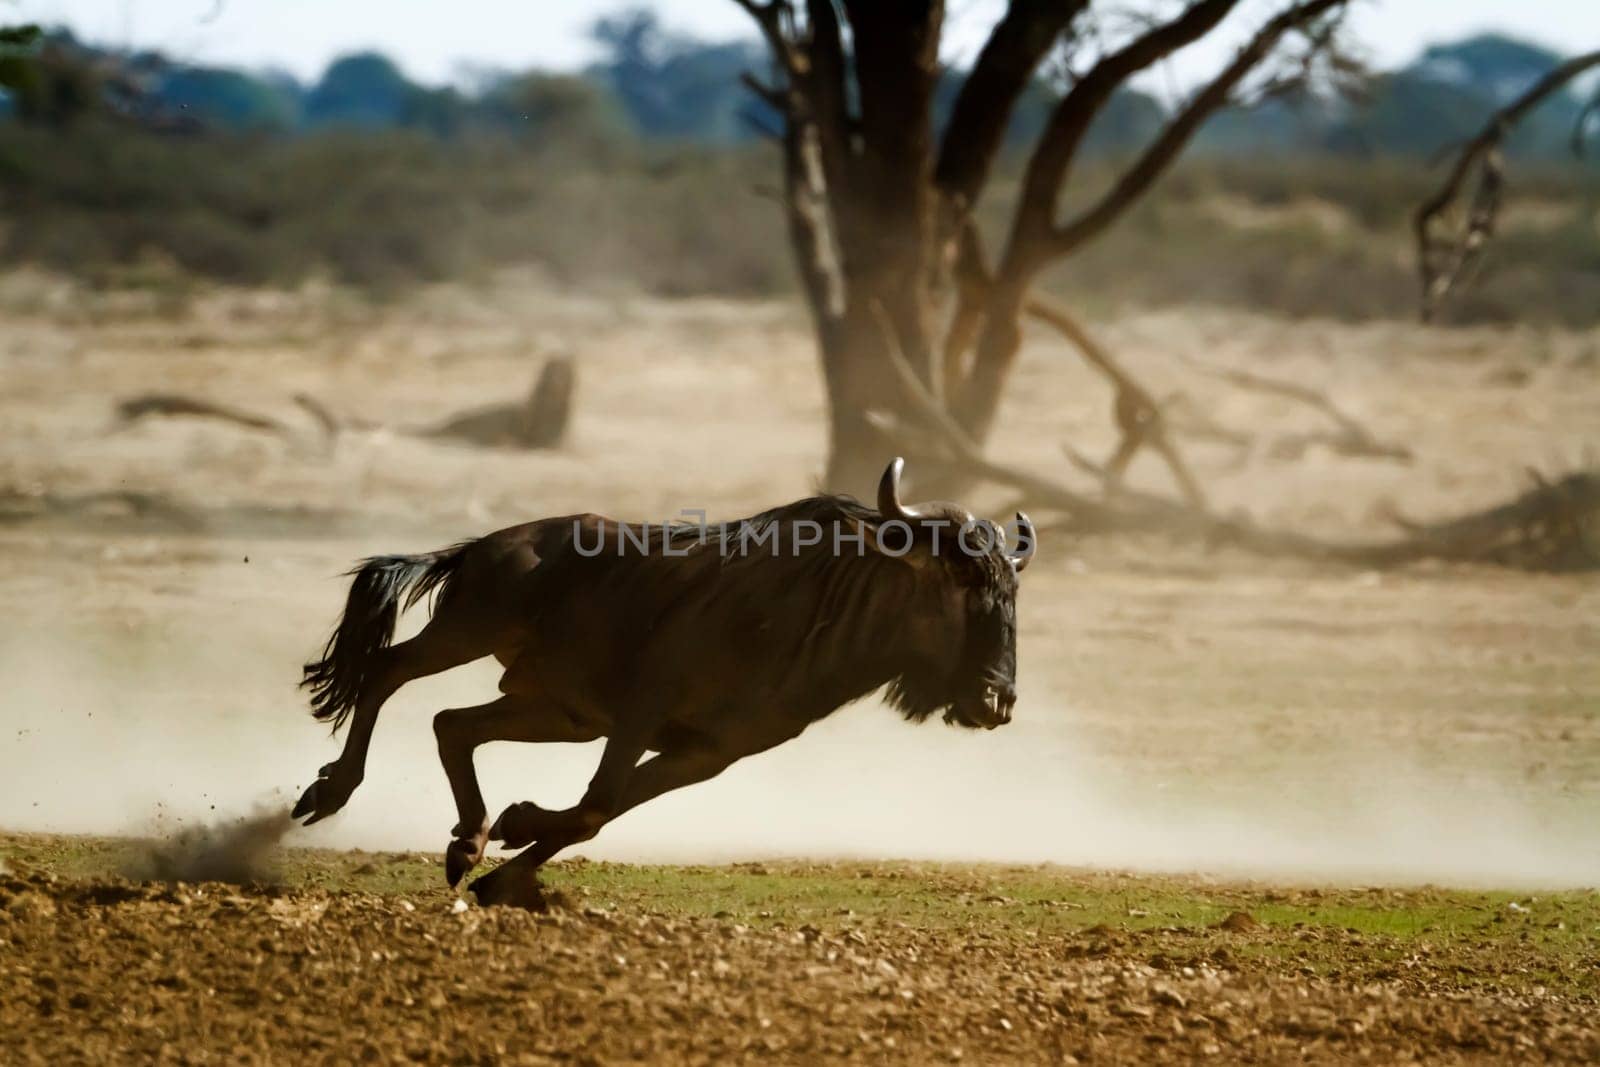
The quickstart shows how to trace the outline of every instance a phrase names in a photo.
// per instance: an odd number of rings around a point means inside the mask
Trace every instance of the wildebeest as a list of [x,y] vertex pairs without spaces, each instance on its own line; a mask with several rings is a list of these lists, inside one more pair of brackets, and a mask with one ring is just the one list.
[[[362,779],[367,751],[380,707],[405,682],[493,654],[504,667],[500,698],[481,706],[443,710],[433,719],[438,749],[459,812],[445,866],[452,885],[480,861],[488,840],[525,851],[471,885],[481,903],[515,901],[531,881],[531,872],[561,849],[593,837],[606,822],[656,795],[713,777],[737,760],[787,741],[837,709],[886,685],[889,702],[915,723],[940,712],[950,724],[990,728],[1009,722],[1015,700],[1017,576],[1033,555],[1034,529],[1023,512],[1016,515],[1016,544],[953,503],[905,507],[899,502],[900,459],[882,475],[876,511],[847,496],[814,496],[721,526],[623,524],[592,514],[550,518],[509,528],[432,553],[368,558],[356,568],[344,613],[321,658],[304,669],[315,717],[338,726],[353,718],[343,752],[302,795],[293,812],[310,825],[340,810]],[[490,824],[472,761],[475,748],[489,741],[581,742],[607,738],[596,773],[579,803],[561,811],[515,802]],[[390,645],[398,611],[432,593],[433,617],[416,637]]]

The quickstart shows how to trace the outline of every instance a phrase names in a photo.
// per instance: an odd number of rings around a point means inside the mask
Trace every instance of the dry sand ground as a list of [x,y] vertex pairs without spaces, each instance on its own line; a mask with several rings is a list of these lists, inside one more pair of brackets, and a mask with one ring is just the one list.
[[[343,602],[342,568],[360,554],[428,548],[532,516],[588,508],[636,519],[665,519],[688,507],[733,517],[805,492],[819,463],[822,397],[800,318],[787,308],[555,296],[516,279],[471,294],[449,289],[376,310],[330,294],[214,294],[175,314],[154,314],[157,298],[86,295],[34,276],[0,279],[0,667],[8,687],[0,759],[0,825],[10,829],[125,833],[288,801],[335,748],[304,716],[292,683]],[[1042,861],[1316,880],[1562,886],[1600,884],[1600,582],[1473,569],[1423,568],[1381,575],[1140,543],[1079,542],[1049,538],[1023,593],[1019,721],[985,737],[904,725],[877,707],[850,709],[779,751],[631,815],[593,842],[592,855],[631,859],[710,859],[793,854]],[[1420,517],[1486,504],[1521,487],[1525,468],[1573,465],[1595,441],[1600,335],[1508,330],[1426,331],[1407,325],[1302,324],[1196,310],[1127,316],[1100,329],[1159,394],[1181,387],[1217,420],[1268,436],[1318,425],[1309,410],[1197,378],[1182,354],[1324,386],[1380,433],[1416,447],[1413,466],[1346,460],[1316,452],[1293,464],[1197,444],[1192,457],[1219,504],[1327,536],[1380,533],[1383,502]],[[386,712],[364,786],[344,814],[294,842],[439,849],[453,819],[424,719],[436,709],[492,692],[494,671],[475,667],[409,688]],[[466,450],[389,433],[349,435],[329,451],[289,399],[306,390],[339,411],[407,426],[527,389],[541,352],[561,349],[579,359],[579,408],[571,447],[549,455]],[[1011,461],[1062,472],[1061,442],[1101,455],[1111,445],[1106,388],[1052,339],[1026,350],[994,450]],[[155,421],[112,431],[112,402],[151,389],[180,390],[276,414],[306,429],[293,440],[196,421]],[[481,759],[491,806],[526,797],[556,803],[580,790],[594,753],[498,747]],[[63,889],[59,953],[124,907],[163,910],[155,897],[79,911]],[[146,513],[80,495],[127,490],[171,499],[182,511]],[[363,925],[424,923],[337,899],[365,953]],[[493,943],[531,967],[514,919],[482,919]],[[572,926],[582,961],[612,935]],[[734,966],[758,972],[778,940]],[[475,974],[463,947],[458,979]]]
[[184,1062],[724,1062],[1194,1062],[1594,1062],[1600,1051],[1596,1004],[1600,903],[1591,891],[1519,895],[1418,890],[1289,888],[1031,866],[776,862],[677,868],[560,860],[547,869],[548,914],[469,909],[438,883],[438,861],[431,856],[294,850],[280,857],[282,886],[164,885],[105,878],[104,871],[196,858],[195,849],[0,833],[13,873],[0,873],[0,1055],[9,1063],[153,1060]]

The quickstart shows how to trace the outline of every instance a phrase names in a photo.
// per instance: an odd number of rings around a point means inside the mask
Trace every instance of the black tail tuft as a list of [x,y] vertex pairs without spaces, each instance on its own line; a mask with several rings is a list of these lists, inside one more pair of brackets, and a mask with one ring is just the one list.
[[390,645],[402,600],[408,608],[433,591],[439,591],[438,601],[449,596],[451,582],[458,571],[469,541],[438,552],[409,556],[387,556],[367,558],[350,573],[354,575],[345,610],[335,631],[327,641],[320,659],[305,666],[301,686],[312,690],[311,705],[315,719],[331,722],[336,733],[355,708],[377,655]]

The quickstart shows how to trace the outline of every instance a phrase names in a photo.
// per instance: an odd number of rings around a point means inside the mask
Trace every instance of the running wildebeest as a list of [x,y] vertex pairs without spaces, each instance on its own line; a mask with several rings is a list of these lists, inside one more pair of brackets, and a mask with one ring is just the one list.
[[[814,496],[721,526],[623,524],[593,514],[552,518],[515,526],[434,553],[369,558],[356,569],[344,613],[321,658],[304,669],[315,716],[336,728],[354,717],[343,752],[302,795],[292,814],[312,824],[339,811],[359,784],[379,708],[403,684],[493,654],[504,667],[499,700],[441,712],[433,719],[439,752],[459,812],[445,867],[452,886],[479,863],[488,840],[525,851],[470,885],[482,904],[520,900],[536,868],[566,846],[590,839],[612,818],[664,792],[711,778],[736,761],[787,741],[840,707],[886,685],[889,702],[915,723],[942,711],[946,723],[989,729],[1008,722],[1015,702],[1016,577],[1032,556],[1035,531],[1019,511],[1015,547],[1007,548],[1005,534],[952,503],[905,507],[898,498],[902,460],[895,459],[882,475],[876,511],[846,496]],[[596,773],[579,804],[561,811],[515,802],[490,824],[473,765],[474,749],[489,741],[584,742],[607,738]],[[390,645],[398,611],[434,593],[433,617],[416,637]]]

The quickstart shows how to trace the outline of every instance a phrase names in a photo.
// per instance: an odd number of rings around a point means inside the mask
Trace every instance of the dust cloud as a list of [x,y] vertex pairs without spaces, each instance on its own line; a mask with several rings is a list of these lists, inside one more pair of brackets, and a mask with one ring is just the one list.
[[1496,788],[1465,796],[1453,781],[1420,765],[1354,753],[1329,753],[1315,770],[1321,784],[1307,786],[1309,767],[1286,765],[1237,789],[1164,791],[1141,779],[1141,768],[1108,761],[1076,745],[1057,708],[1026,708],[1033,720],[984,735],[901,724],[887,708],[863,706],[824,723],[787,748],[734,767],[720,780],[640,809],[631,825],[620,822],[595,844],[596,855],[673,860],[748,858],[757,855],[809,855],[1025,862],[1326,882],[1555,887],[1600,885],[1600,843],[1582,805],[1548,805]]
[[[1237,776],[1166,781],[1143,762],[1096,750],[1073,705],[1023,700],[1015,724],[990,733],[905,723],[874,699],[849,707],[774,752],[744,761],[710,782],[662,798],[620,819],[582,851],[591,857],[643,861],[720,861],[787,856],[1047,863],[1326,882],[1559,888],[1600,884],[1600,844],[1586,806],[1556,790],[1520,790],[1500,779],[1473,780],[1404,752],[1323,746],[1313,759],[1263,750],[1264,742],[1234,739],[1241,769]],[[308,717],[282,666],[296,659],[275,640],[230,649],[217,643],[245,639],[146,626],[135,636],[69,628],[45,640],[12,641],[0,647],[0,667],[12,686],[9,736],[0,747],[0,825],[9,829],[142,835],[154,810],[178,832],[145,868],[148,877],[250,880],[276,844],[442,850],[455,817],[426,721],[437,708],[479,702],[494,686],[497,671],[483,663],[409,686],[384,712],[363,785],[344,812],[312,829],[295,829],[281,813],[339,745]],[[599,747],[492,745],[480,751],[479,766],[492,812],[515,799],[567,804],[581,794]],[[204,639],[214,644],[201,661],[188,654]],[[273,810],[238,822],[231,812]]]
[[[7,527],[0,579],[0,828],[146,836],[153,812],[178,831],[290,806],[340,744],[306,714],[298,667],[321,645],[344,599],[350,562],[371,553],[420,551],[528,518],[593,509],[657,522],[689,505],[731,518],[801,495],[817,468],[827,407],[808,324],[790,308],[725,301],[656,302],[555,294],[520,284],[433,294],[347,328],[341,311],[280,293],[263,319],[258,293],[205,296],[186,320],[39,318],[20,335],[0,413],[22,430],[7,437],[7,477],[19,487],[138,488],[227,519],[219,530],[172,533],[131,517],[49,515]],[[1049,539],[1020,596],[1020,700],[1013,725],[988,734],[906,724],[872,700],[842,711],[789,744],[625,816],[584,849],[593,856],[642,860],[718,860],[794,855],[1042,862],[1308,880],[1562,886],[1600,884],[1600,624],[1600,586],[1591,577],[1413,569],[1364,575],[1062,533]],[[1175,357],[1204,348],[1208,362],[1313,384],[1417,452],[1413,465],[1362,463],[1317,450],[1292,463],[1198,444],[1187,455],[1218,511],[1331,537],[1387,536],[1380,503],[1417,518],[1443,517],[1517,491],[1525,464],[1544,469],[1594,432],[1593,332],[1312,322],[1197,308],[1175,308],[1105,321],[1105,339],[1161,393],[1186,388],[1220,423],[1272,438],[1309,429],[1304,405],[1197,381]],[[353,434],[330,454],[212,425],[154,423],[106,435],[108,399],[149,390],[152,381],[254,409],[304,390],[339,410],[424,420],[485,402],[528,374],[523,331],[581,340],[584,405],[570,448],[537,455],[439,447],[398,434]],[[282,844],[443,850],[455,818],[427,721],[440,708],[478,704],[497,690],[493,665],[478,664],[406,687],[383,713],[362,788],[336,818],[286,834]],[[1104,386],[1093,369],[1040,340],[1022,350],[992,454],[1027,470],[1060,470],[1063,438],[1094,454],[1114,447]],[[597,747],[496,745],[478,760],[492,811],[521,798],[555,806],[577,799],[596,763]],[[276,520],[253,532],[233,505],[274,512]],[[1163,470],[1134,466],[1138,484],[1169,493]],[[1536,371],[1510,388],[1496,370],[1525,363]],[[356,508],[353,528],[306,518]],[[995,495],[966,501],[982,514],[1006,515]]]
[[170,835],[152,837],[139,842],[123,873],[134,880],[174,882],[221,882],[242,885],[271,883],[279,880],[276,859],[280,843],[294,825],[287,811],[277,810],[186,827]]

